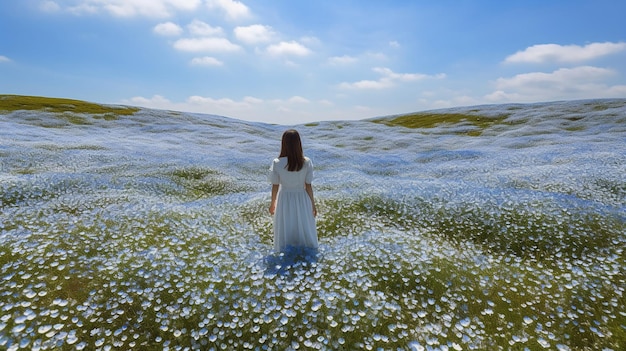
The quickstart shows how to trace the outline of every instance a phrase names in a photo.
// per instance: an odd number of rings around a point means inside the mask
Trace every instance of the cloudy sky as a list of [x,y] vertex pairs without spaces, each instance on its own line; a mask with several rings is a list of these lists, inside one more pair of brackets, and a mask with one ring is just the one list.
[[468,0],[327,0],[312,1],[268,0],[22,0],[0,2],[0,94],[37,95],[222,115],[245,120],[285,124],[294,124],[314,121],[358,119],[447,107],[497,103],[529,102],[593,98],[626,97],[626,0],[526,0],[522,1]]

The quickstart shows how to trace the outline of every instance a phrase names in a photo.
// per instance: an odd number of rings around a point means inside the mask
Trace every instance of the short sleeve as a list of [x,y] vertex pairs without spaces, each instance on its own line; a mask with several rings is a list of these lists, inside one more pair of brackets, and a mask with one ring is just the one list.
[[279,184],[280,182],[280,178],[278,173],[275,167],[277,160],[276,159],[271,163],[270,168],[268,174],[268,181],[273,184]]
[[307,165],[305,181],[306,184],[311,184],[313,180],[313,165],[311,160],[309,159],[307,159]]

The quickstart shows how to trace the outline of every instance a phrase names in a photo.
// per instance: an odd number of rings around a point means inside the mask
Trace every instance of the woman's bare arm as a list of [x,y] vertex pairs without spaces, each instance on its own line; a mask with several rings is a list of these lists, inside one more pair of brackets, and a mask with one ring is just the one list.
[[279,189],[279,185],[278,184],[274,184],[272,185],[271,198],[271,202],[270,206],[269,211],[271,215],[274,215],[275,211],[277,198],[277,194]]
[[316,216],[317,214],[317,212],[314,198],[313,189],[311,184],[305,184],[305,189],[311,200],[313,211],[313,215]]

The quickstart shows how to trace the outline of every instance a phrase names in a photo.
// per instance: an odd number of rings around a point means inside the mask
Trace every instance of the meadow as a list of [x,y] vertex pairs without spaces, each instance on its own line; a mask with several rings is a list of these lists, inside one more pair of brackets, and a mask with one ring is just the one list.
[[314,161],[320,250],[273,253],[267,172],[280,147],[280,136],[287,126],[248,122],[220,116],[94,104],[72,100],[0,95],[0,350],[309,350],[626,350],[626,99],[474,106],[353,121],[324,121],[294,126],[302,134],[305,153]]

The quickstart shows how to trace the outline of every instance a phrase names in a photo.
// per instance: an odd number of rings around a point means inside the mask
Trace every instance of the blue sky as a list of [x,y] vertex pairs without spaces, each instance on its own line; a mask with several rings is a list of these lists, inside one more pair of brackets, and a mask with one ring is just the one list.
[[294,124],[314,121],[359,119],[447,107],[499,103],[626,97],[626,27],[623,23],[626,1],[618,0],[432,1],[410,0],[381,1],[357,0],[310,1],[272,0],[25,0],[0,2],[0,94],[37,95],[222,115],[239,119],[284,124]]

